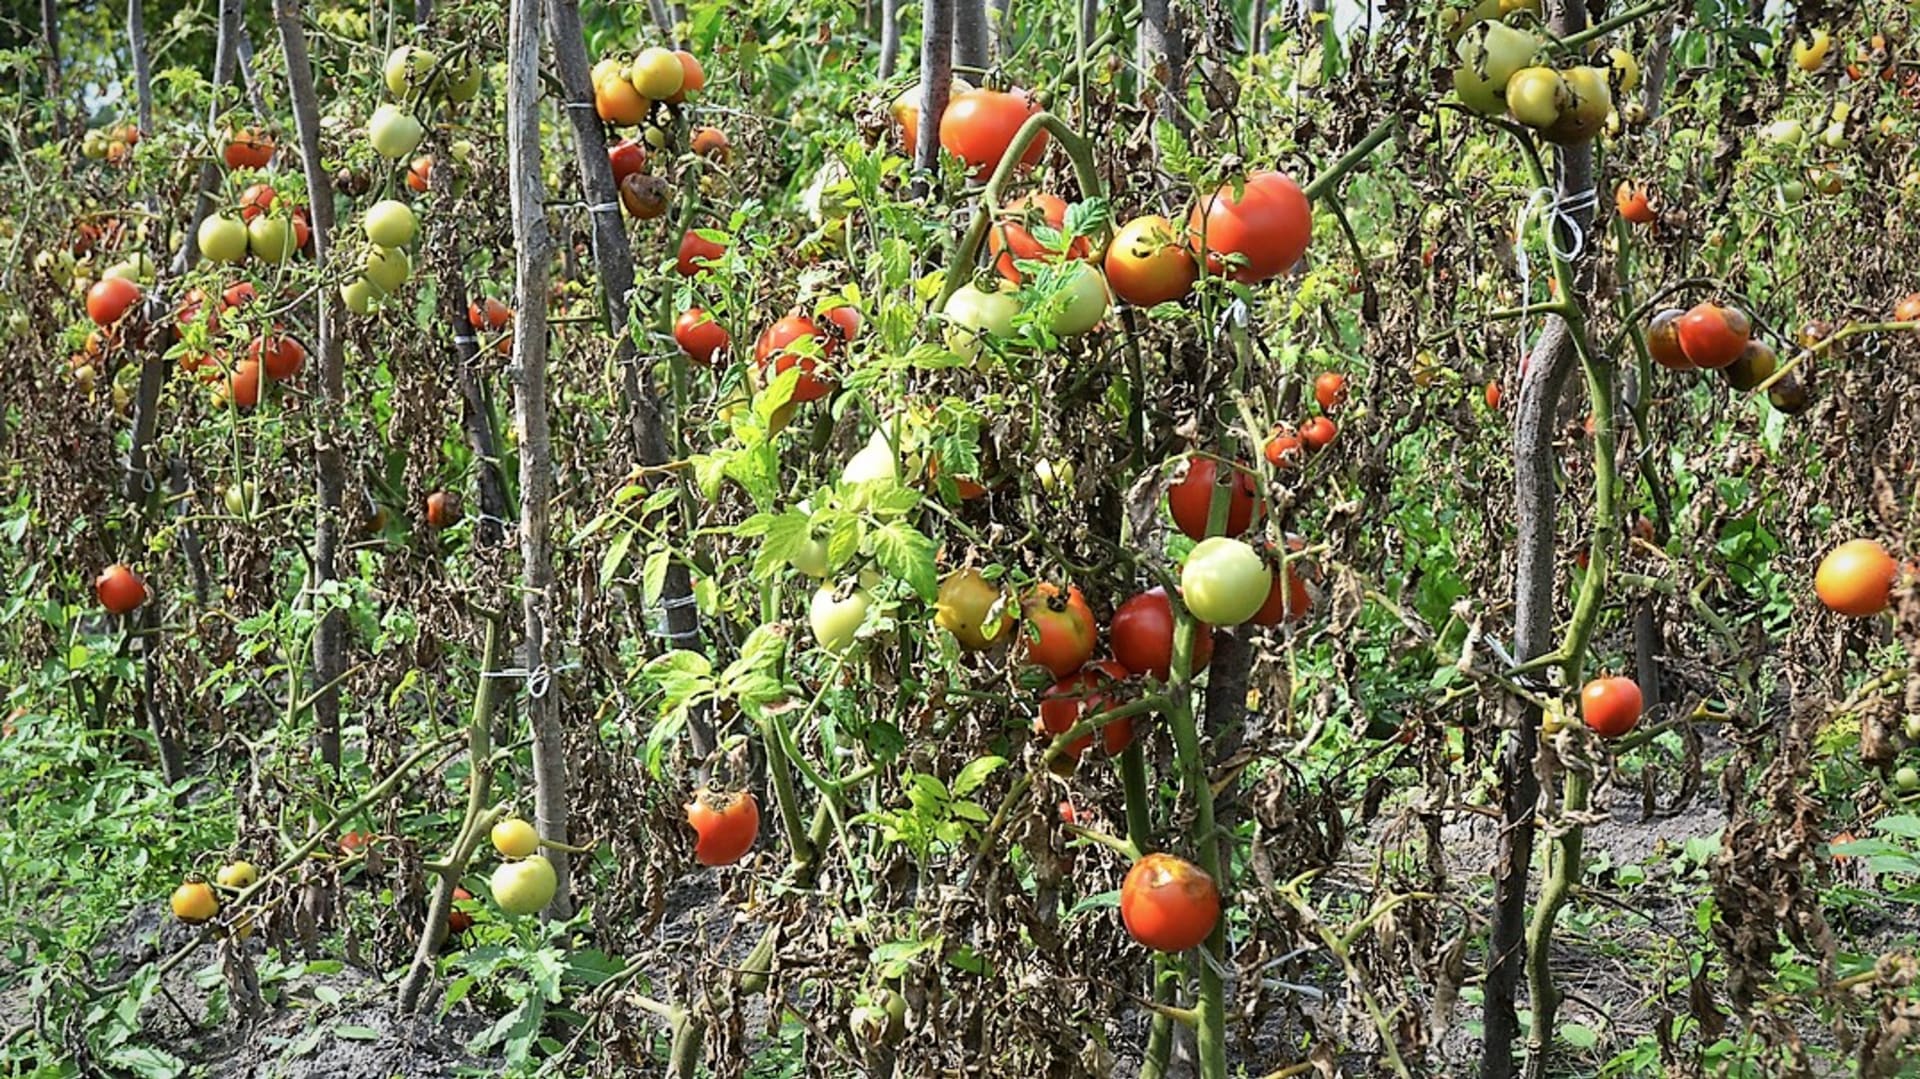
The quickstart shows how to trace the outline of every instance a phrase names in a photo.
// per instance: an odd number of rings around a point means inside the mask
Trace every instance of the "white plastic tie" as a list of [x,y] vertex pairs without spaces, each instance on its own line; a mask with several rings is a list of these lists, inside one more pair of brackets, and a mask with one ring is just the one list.
[[454,339],[456,345],[471,346],[477,346],[477,338],[472,335],[457,335]]
[[616,212],[620,209],[619,202],[610,202],[591,206],[587,208],[590,214],[600,214]]
[[[1558,258],[1569,261],[1577,260],[1585,251],[1585,233],[1573,215],[1598,206],[1597,190],[1592,187],[1561,200],[1556,200],[1554,188],[1540,187],[1533,190],[1520,209],[1514,225],[1512,251],[1522,287],[1520,293],[1523,305],[1532,303],[1531,266],[1526,250],[1527,227],[1535,218],[1542,218],[1547,224],[1546,242],[1550,251]],[[1527,319],[1518,321],[1516,357],[1527,355]],[[1559,239],[1559,229],[1564,229],[1571,238],[1571,249],[1562,249]]]
[[681,609],[694,606],[697,602],[696,597],[690,593],[683,596],[662,600],[659,605],[664,610]]

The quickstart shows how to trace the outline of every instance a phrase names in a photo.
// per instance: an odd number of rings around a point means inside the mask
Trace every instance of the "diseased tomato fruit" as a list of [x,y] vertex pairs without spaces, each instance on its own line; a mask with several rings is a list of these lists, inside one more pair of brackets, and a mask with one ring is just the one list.
[[1657,220],[1657,214],[1651,206],[1650,196],[1644,186],[1628,180],[1622,180],[1616,188],[1615,194],[1616,208],[1623,219],[1636,224],[1651,224]]
[[1787,415],[1799,415],[1808,408],[1810,401],[1805,385],[1797,378],[1789,374],[1771,386],[1768,391],[1768,398],[1773,407]]
[[1337,436],[1338,427],[1331,419],[1321,416],[1309,420],[1300,427],[1300,437],[1309,451],[1316,452],[1331,444]]
[[108,612],[115,615],[124,615],[136,609],[148,599],[148,591],[143,579],[123,563],[115,563],[101,572],[93,583],[97,599]]
[[295,377],[303,367],[307,357],[307,351],[300,342],[282,333],[274,333],[255,338],[249,345],[248,358],[260,364],[261,369],[270,380],[281,381]]
[[[447,921],[447,932],[449,936],[456,936],[469,930],[473,923],[472,914],[454,907],[449,909]],[[463,887],[456,887],[451,895],[455,903],[470,902],[473,898],[472,894]]]
[[1896,321],[1907,322],[1920,321],[1920,292],[1908,294],[1894,306],[1893,316]]
[[1226,272],[1225,257],[1238,255],[1245,259],[1232,272],[1237,280],[1253,284],[1286,272],[1299,260],[1310,244],[1312,220],[1311,208],[1305,194],[1293,180],[1278,172],[1264,171],[1248,174],[1236,199],[1234,184],[1225,184],[1191,211],[1187,227],[1195,254],[1207,253],[1210,273]]
[[212,920],[218,914],[219,900],[212,886],[204,881],[189,881],[178,886],[171,895],[170,904],[173,915],[184,923],[196,925]]
[[1081,668],[1091,657],[1097,636],[1097,626],[1080,590],[1071,585],[1064,596],[1054,584],[1043,582],[1036,585],[1022,600],[1021,609],[1025,621],[1026,661],[1048,669],[1057,678],[1064,678]]
[[1205,941],[1218,923],[1221,911],[1221,898],[1212,877],[1193,863],[1165,853],[1152,853],[1137,861],[1123,880],[1120,903],[1123,922],[1136,941],[1154,950],[1171,953],[1185,951]]
[[505,913],[517,915],[535,914],[549,905],[557,889],[557,878],[550,862],[542,855],[533,855],[523,859],[503,863],[494,870],[489,881],[495,901]]
[[[1034,193],[1008,204],[1001,219],[992,226],[988,235],[989,250],[996,269],[1003,278],[1016,284],[1022,283],[1023,278],[1016,261],[1057,261],[1061,256],[1056,248],[1041,243],[1029,228],[1043,224],[1057,231],[1064,228],[1067,205],[1060,197],[1046,193]],[[1085,237],[1076,237],[1065,252],[1067,258],[1082,259],[1088,256],[1089,242]]]
[[407,187],[418,193],[426,193],[430,187],[434,158],[430,155],[423,155],[416,158],[411,162],[406,179]]
[[1263,448],[1263,456],[1274,468],[1282,470],[1293,468],[1298,466],[1303,456],[1305,448],[1301,439],[1292,429],[1276,424]]
[[[755,344],[755,358],[764,376],[770,379],[798,365],[801,372],[790,400],[805,403],[827,395],[837,388],[837,381],[816,375],[820,361],[831,357],[835,349],[834,338],[824,334],[812,320],[798,315],[789,315],[778,320],[761,333]],[[816,342],[818,359],[794,350],[791,346],[804,339],[812,339]],[[771,374],[767,369],[771,361]]]
[[1816,571],[1815,590],[1822,602],[1831,610],[1850,617],[1868,617],[1884,610],[1889,606],[1892,587],[1899,569],[1884,547],[1872,539],[1855,539],[1841,544],[1826,555]]
[[697,129],[690,140],[690,145],[693,153],[719,163],[724,163],[731,159],[731,145],[725,133],[718,128],[708,126]]
[[809,610],[809,624],[818,644],[829,652],[842,652],[854,643],[857,631],[864,622],[871,604],[871,597],[864,588],[856,588],[844,594],[831,583],[818,587],[811,600]]
[[[1189,456],[1184,476],[1169,488],[1168,497],[1169,507],[1177,527],[1190,538],[1198,540],[1206,537],[1209,512],[1218,473],[1217,463],[1210,457],[1194,454]],[[1256,507],[1262,504],[1255,479],[1249,470],[1237,467],[1233,469],[1224,535],[1235,536],[1244,533],[1252,523]]]
[[1678,309],[1665,309],[1653,316],[1646,331],[1645,339],[1651,360],[1663,367],[1674,370],[1693,370],[1695,365],[1682,349],[1679,336],[1679,322],[1686,313]]
[[684,232],[677,252],[676,269],[683,276],[694,277],[705,268],[701,263],[705,260],[719,260],[726,254],[726,245],[700,237],[697,231],[689,229]]
[[436,490],[428,495],[425,504],[427,525],[436,530],[443,530],[451,527],[459,522],[462,515],[458,496],[452,492],[444,490]]
[[676,341],[693,362],[701,366],[711,366],[716,352],[728,346],[730,338],[725,328],[709,317],[703,309],[693,306],[680,315],[675,321],[674,336]]
[[739,861],[754,844],[760,823],[760,815],[755,797],[748,790],[730,794],[701,789],[684,807],[688,823],[696,832],[695,858],[702,865],[711,867],[731,865]]
[[984,651],[1008,640],[1015,616],[1013,604],[1006,602],[1002,589],[972,568],[950,572],[940,581],[935,607],[935,622],[954,636],[962,648],[969,651]]
[[1271,584],[1265,601],[1249,621],[1253,624],[1263,626],[1279,625],[1282,621],[1296,622],[1305,618],[1312,608],[1311,596],[1295,566],[1299,564],[1297,560],[1289,560],[1283,574],[1277,546],[1268,544],[1265,553],[1271,577]]
[[1751,323],[1740,310],[1704,302],[1688,310],[1679,320],[1677,328],[1679,342],[1682,352],[1696,366],[1713,369],[1725,367],[1736,361],[1750,339]]
[[642,172],[634,172],[619,182],[619,191],[622,204],[627,214],[639,220],[649,220],[659,218],[667,212],[672,192],[671,188],[663,178]]
[[1635,728],[1641,716],[1643,704],[1642,692],[1634,680],[1623,677],[1601,677],[1589,681],[1583,688],[1581,696],[1582,717],[1587,726],[1605,740],[1619,738]]
[[342,835],[338,845],[343,854],[351,856],[370,848],[378,841],[379,836],[355,831],[351,831]]
[[1721,369],[1723,374],[1734,389],[1744,392],[1753,390],[1776,372],[1778,363],[1775,351],[1759,339],[1751,339],[1733,364]]
[[269,136],[247,129],[241,129],[233,133],[223,152],[223,159],[228,169],[252,168],[257,169],[265,168],[271,160],[276,146]]
[[1323,411],[1331,412],[1343,405],[1348,398],[1347,376],[1337,372],[1324,372],[1315,379],[1314,394],[1316,401]]
[[98,326],[108,326],[118,321],[141,298],[142,290],[135,282],[123,278],[109,277],[97,281],[89,287],[86,297],[86,309],[91,320]]
[[641,172],[645,165],[647,156],[645,147],[631,139],[624,138],[608,147],[608,161],[616,186],[628,176]]
[[1240,540],[1226,537],[1213,537],[1200,541],[1188,555],[1181,576],[1181,594],[1190,612],[1201,621],[1216,626],[1238,625],[1248,621],[1263,607],[1271,591],[1272,577],[1267,565],[1253,548]]
[[[1115,660],[1128,672],[1151,676],[1163,682],[1170,678],[1176,624],[1170,599],[1163,587],[1154,587],[1127,600],[1115,612],[1109,626],[1109,639]],[[1205,669],[1211,658],[1213,647],[1211,627],[1198,625],[1195,633],[1190,674]]]
[[1108,283],[1115,296],[1132,305],[1143,307],[1180,300],[1190,293],[1198,276],[1198,267],[1187,245],[1171,221],[1160,215],[1145,215],[1129,221],[1116,233],[1105,254],[1104,267]]
[[507,817],[496,822],[490,830],[489,837],[493,845],[502,856],[509,858],[523,858],[536,853],[539,847],[539,838],[533,825],[525,820],[517,817]]
[[[942,148],[969,166],[971,179],[983,182],[995,171],[1021,127],[1030,116],[1040,111],[1038,104],[1030,100],[1023,90],[1002,91],[975,89],[953,94],[938,126]],[[1043,157],[1048,137],[1043,129],[1031,143],[1021,159],[1021,165],[1036,165]]]
[[251,886],[258,881],[258,870],[249,862],[242,860],[224,864],[216,874],[216,882],[220,887],[238,891]]
[[[1115,688],[1129,676],[1126,669],[1109,660],[1087,665],[1078,672],[1059,681],[1042,693],[1036,731],[1051,737],[1066,733],[1081,719],[1113,710],[1120,704],[1114,693]],[[1117,754],[1131,744],[1134,734],[1131,717],[1100,726],[1103,747],[1109,754]],[[1089,733],[1071,743],[1066,750],[1067,760],[1076,761],[1092,743],[1093,734]]]

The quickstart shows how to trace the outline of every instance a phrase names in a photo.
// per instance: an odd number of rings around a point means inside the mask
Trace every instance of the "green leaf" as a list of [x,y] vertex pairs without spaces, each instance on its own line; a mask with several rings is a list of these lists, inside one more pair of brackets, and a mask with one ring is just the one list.
[[663,546],[650,551],[644,564],[642,576],[643,603],[650,606],[658,601],[663,591],[665,578],[671,563],[671,550]]
[[938,586],[936,561],[937,547],[933,541],[903,521],[894,521],[884,526],[874,534],[874,555],[881,567],[894,576],[906,582],[924,602],[932,602],[937,598]]
[[1874,822],[1876,830],[1910,839],[1920,840],[1920,817],[1909,815],[1896,815],[1884,817]]
[[634,539],[635,533],[630,530],[617,535],[604,554],[600,565],[599,584],[602,589],[608,588],[619,573]]
[[354,1025],[339,1025],[334,1028],[334,1034],[342,1040],[359,1041],[379,1041],[383,1035],[378,1031],[364,1026]]
[[1005,758],[998,756],[988,756],[975,759],[962,768],[951,784],[951,793],[956,797],[965,797],[980,787],[996,771],[1005,766],[1008,762]]
[[1569,1047],[1581,1051],[1591,1050],[1599,1044],[1599,1034],[1593,1029],[1578,1023],[1564,1023],[1558,1032],[1559,1036]]

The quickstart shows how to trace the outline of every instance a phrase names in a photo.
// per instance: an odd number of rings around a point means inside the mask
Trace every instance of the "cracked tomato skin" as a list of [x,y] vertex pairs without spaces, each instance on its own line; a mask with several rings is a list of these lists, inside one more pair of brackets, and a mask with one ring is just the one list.
[[1159,952],[1183,952],[1204,942],[1217,924],[1221,910],[1221,897],[1211,876],[1192,863],[1167,853],[1148,854],[1134,864],[1123,882],[1120,904],[1123,921],[1130,934],[1140,943]]
[[703,866],[726,866],[738,862],[752,846],[757,836],[760,820],[757,802],[751,792],[726,793],[702,790],[685,807],[688,823],[696,831],[695,858]]

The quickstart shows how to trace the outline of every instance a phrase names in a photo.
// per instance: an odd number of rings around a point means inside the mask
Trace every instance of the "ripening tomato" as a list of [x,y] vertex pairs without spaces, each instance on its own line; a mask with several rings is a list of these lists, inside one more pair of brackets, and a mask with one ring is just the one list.
[[1623,219],[1636,224],[1651,224],[1657,220],[1657,214],[1652,207],[1649,193],[1643,185],[1624,179],[1618,185],[1615,192],[1616,208]]
[[276,330],[276,332],[256,338],[249,345],[248,358],[258,363],[268,379],[282,381],[295,377],[303,367],[308,355],[307,351],[299,341]]
[[104,327],[117,322],[143,295],[139,285],[127,279],[108,276],[97,281],[87,290],[86,307],[89,316],[95,324]]
[[256,183],[245,189],[239,199],[238,208],[242,220],[249,223],[257,217],[271,209],[277,194],[269,184]]
[[[1217,480],[1217,463],[1210,457],[1194,454],[1188,458],[1185,475],[1168,489],[1168,502],[1175,523],[1187,537],[1197,540],[1206,537],[1210,506]],[[1234,467],[1224,535],[1235,536],[1244,533],[1252,523],[1256,508],[1262,504],[1255,479],[1249,469]]]
[[1324,372],[1315,379],[1314,394],[1316,401],[1323,411],[1331,412],[1344,404],[1348,398],[1347,377],[1337,372]]
[[[910,162],[916,157],[920,122],[920,104],[924,95],[923,84],[916,82],[897,96],[889,105],[889,116],[901,141],[905,157]],[[967,80],[956,75],[952,79],[949,99],[974,88]]]
[[1295,467],[1300,463],[1304,452],[1304,446],[1300,437],[1292,429],[1276,424],[1263,448],[1264,457],[1274,468],[1283,470]]
[[1232,272],[1236,279],[1246,283],[1258,283],[1289,270],[1305,253],[1311,238],[1312,214],[1307,196],[1291,178],[1276,172],[1264,171],[1249,173],[1235,198],[1235,184],[1228,183],[1191,210],[1188,225],[1193,252],[1207,254],[1209,272],[1226,273],[1225,257],[1238,255],[1245,259]]
[[677,254],[676,269],[682,276],[693,277],[706,267],[701,266],[702,260],[718,260],[726,254],[726,245],[702,238],[694,229],[684,232]]
[[261,388],[262,376],[259,361],[244,358],[235,365],[225,387],[224,395],[227,401],[242,411],[250,410],[258,404]]
[[1490,410],[1499,410],[1503,395],[1501,384],[1497,381],[1490,381],[1485,385],[1484,396],[1485,403]]
[[512,322],[513,310],[495,297],[481,297],[470,300],[467,312],[469,324],[477,331],[500,330],[506,327]]
[[712,365],[716,352],[728,346],[730,337],[724,327],[709,317],[703,309],[693,306],[676,318],[674,330],[675,340],[694,363],[703,366]]
[[1123,923],[1135,940],[1148,947],[1163,952],[1181,952],[1205,942],[1219,921],[1222,900],[1211,876],[1192,863],[1166,853],[1152,853],[1136,862],[1124,879],[1120,902]]
[[489,839],[499,854],[507,858],[523,858],[537,853],[540,845],[539,835],[533,824],[520,817],[504,817],[494,823],[489,831]]
[[[1038,104],[1030,100],[1023,90],[1002,91],[975,89],[953,95],[939,125],[941,148],[969,165],[972,180],[984,181],[996,170],[1018,132],[1030,116],[1040,112]],[[1021,158],[1021,165],[1034,166],[1042,159],[1048,135],[1042,130]]]
[[596,111],[602,120],[620,126],[632,126],[640,124],[646,119],[649,103],[623,74],[618,63],[610,60],[604,60],[595,66],[592,73]]
[[223,159],[230,170],[244,168],[265,168],[271,160],[276,146],[269,136],[246,129],[234,132],[224,150]]
[[[454,907],[449,909],[447,921],[447,932],[449,936],[456,936],[469,930],[473,923],[472,914]],[[463,887],[455,887],[451,896],[455,903],[470,902],[473,898],[472,894]]]
[[1582,716],[1587,726],[1602,738],[1611,739],[1620,737],[1631,731],[1639,722],[1643,705],[1642,691],[1632,679],[1621,677],[1602,677],[1589,681],[1582,690],[1581,701]]
[[[1114,690],[1130,676],[1125,668],[1110,660],[1087,664],[1078,672],[1057,682],[1042,694],[1036,731],[1051,736],[1063,734],[1084,718],[1110,711],[1121,705]],[[1131,744],[1134,736],[1133,722],[1130,717],[1101,725],[1102,748],[1115,756]],[[1093,740],[1089,734],[1070,743],[1067,752],[1069,759],[1077,760]]]
[[1309,451],[1316,452],[1331,444],[1337,436],[1338,428],[1335,422],[1323,415],[1309,420],[1300,427],[1300,437]]
[[[1270,626],[1303,620],[1311,611],[1312,599],[1301,576],[1295,568],[1301,563],[1295,559],[1287,560],[1283,574],[1278,548],[1272,544],[1267,544],[1263,553],[1271,574],[1272,581],[1266,600],[1249,621],[1255,625]],[[1297,548],[1303,545],[1296,538],[1291,545]]]
[[[1164,682],[1170,678],[1176,624],[1170,598],[1163,587],[1155,587],[1130,598],[1115,611],[1109,626],[1110,645],[1116,661],[1130,673],[1151,676]],[[1198,625],[1194,640],[1190,674],[1205,669],[1211,658],[1213,647],[1211,627]]]
[[457,524],[461,518],[461,509],[458,496],[450,491],[436,490],[428,495],[425,503],[426,519],[428,526],[436,530],[443,530]]
[[[813,320],[797,315],[790,315],[778,320],[761,333],[755,344],[755,358],[764,375],[770,378],[798,365],[801,372],[790,400],[797,402],[808,402],[827,395],[837,387],[837,381],[816,374],[820,360],[829,358],[834,350],[834,337],[823,334]],[[817,343],[819,359],[795,351],[789,347],[800,340],[811,338]],[[771,360],[772,366],[771,375],[766,372]]]
[[939,581],[935,606],[935,622],[953,635],[963,650],[983,651],[1006,642],[1015,615],[999,585],[986,579],[979,571],[969,568],[951,572]]
[[1160,215],[1148,215],[1132,219],[1116,233],[1106,252],[1104,266],[1109,285],[1116,296],[1132,305],[1143,307],[1180,300],[1190,293],[1198,274],[1197,264],[1172,222]]
[[1653,316],[1649,323],[1645,336],[1646,345],[1651,359],[1660,366],[1674,370],[1693,370],[1695,365],[1682,349],[1679,336],[1679,323],[1686,312],[1679,309],[1665,309]]
[[431,175],[435,159],[430,155],[422,155],[413,159],[409,167],[406,179],[407,186],[415,192],[424,193],[428,191],[431,183]]
[[1908,294],[1894,306],[1893,316],[1896,321],[1907,322],[1920,321],[1920,292]]
[[739,861],[753,845],[759,828],[760,816],[756,800],[751,792],[725,793],[702,789],[684,806],[688,824],[696,831],[695,858],[702,866],[730,866]]
[[717,128],[709,126],[697,129],[693,134],[690,141],[690,147],[695,154],[719,163],[726,163],[731,157],[731,145],[725,133]]
[[624,138],[608,147],[608,159],[613,178],[617,185],[628,176],[638,173],[643,169],[647,158],[646,150],[641,144],[631,139]]
[[[1046,193],[1034,193],[1009,204],[1002,219],[993,225],[988,234],[989,249],[996,269],[1003,278],[1018,285],[1024,280],[1016,261],[1057,261],[1061,255],[1057,249],[1041,243],[1030,230],[1030,226],[1042,223],[1056,231],[1064,229],[1067,204],[1061,197]],[[1089,243],[1086,237],[1076,237],[1068,247],[1066,258],[1085,259],[1089,252]]]
[[1887,609],[1898,567],[1883,546],[1871,539],[1856,539],[1841,544],[1826,555],[1816,571],[1815,592],[1830,610],[1852,617],[1867,617]]
[[123,563],[115,563],[101,572],[93,583],[97,599],[108,612],[115,615],[124,615],[136,609],[148,599],[148,590],[142,578]]
[[684,102],[688,94],[703,90],[707,81],[703,66],[696,56],[685,50],[674,50],[673,55],[682,67],[682,79],[680,89],[666,99],[670,104],[680,104]]
[[1680,347],[1686,358],[1699,367],[1713,369],[1725,367],[1736,361],[1750,339],[1751,324],[1746,315],[1737,309],[1704,302],[1689,310],[1678,320],[1677,331]]
[[1054,584],[1041,582],[1022,599],[1027,661],[1047,669],[1057,678],[1064,678],[1084,666],[1091,656],[1098,635],[1093,616],[1078,588],[1071,585],[1064,596]]
[[251,886],[258,881],[258,872],[255,866],[244,860],[238,860],[222,866],[216,873],[216,882],[220,887],[236,891],[242,890]]
[[834,340],[839,345],[851,343],[858,337],[863,321],[863,317],[857,308],[847,305],[840,305],[829,309],[821,317],[823,324],[820,328],[830,340]]
[[531,915],[545,908],[552,900],[557,890],[557,876],[549,860],[540,854],[526,858],[503,863],[495,869],[490,878],[490,886],[495,900],[503,912],[518,915]]
[[186,924],[201,924],[211,920],[218,914],[219,900],[211,884],[204,881],[195,880],[184,883],[177,887],[170,897],[170,908],[175,917]]
[[249,282],[242,281],[228,287],[222,294],[222,301],[227,309],[238,308],[250,303],[256,298],[256,291],[254,286]]

